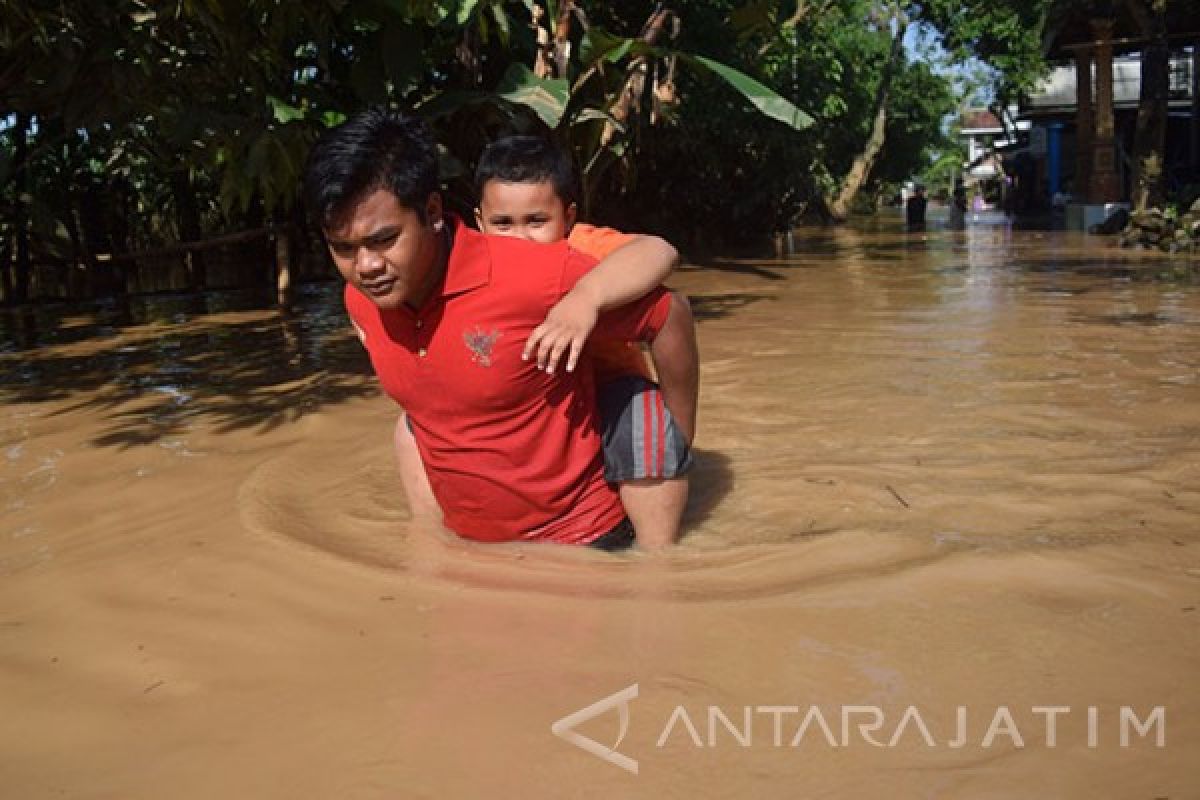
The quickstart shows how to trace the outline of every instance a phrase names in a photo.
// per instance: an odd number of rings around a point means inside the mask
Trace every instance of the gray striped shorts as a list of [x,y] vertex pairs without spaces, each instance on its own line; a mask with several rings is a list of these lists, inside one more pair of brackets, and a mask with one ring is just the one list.
[[600,386],[598,392],[598,403],[601,420],[606,482],[615,483],[645,478],[666,479],[682,476],[691,468],[692,458],[688,442],[664,404],[661,392],[656,384],[638,376],[626,376]]

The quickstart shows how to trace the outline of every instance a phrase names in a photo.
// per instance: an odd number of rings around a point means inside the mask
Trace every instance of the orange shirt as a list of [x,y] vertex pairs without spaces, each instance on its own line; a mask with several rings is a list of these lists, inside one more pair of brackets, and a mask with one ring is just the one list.
[[[649,380],[653,379],[640,346],[631,342],[593,339],[588,343],[587,348],[593,358],[596,384],[601,385],[624,376],[637,375]],[[599,261],[620,247],[632,241],[636,237],[611,228],[599,227],[581,223],[575,225],[566,240],[572,248]]]

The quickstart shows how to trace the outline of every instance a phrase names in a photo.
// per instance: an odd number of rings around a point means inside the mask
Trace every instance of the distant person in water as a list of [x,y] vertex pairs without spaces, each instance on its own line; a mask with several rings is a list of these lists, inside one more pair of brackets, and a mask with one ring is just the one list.
[[[304,180],[309,206],[318,215],[333,261],[346,281],[344,301],[385,392],[404,407],[430,489],[447,528],[466,538],[482,541],[547,541],[610,548],[630,545],[634,533],[614,488],[605,481],[591,356],[584,349],[574,370],[557,370],[525,355],[527,338],[546,320],[547,313],[589,274],[597,262],[562,243],[550,245],[477,233],[443,210],[438,184],[436,147],[427,127],[415,118],[375,108],[355,115],[323,136],[310,155]],[[600,309],[592,336],[596,340],[647,341],[657,363],[683,363],[696,356],[686,345],[693,331],[687,302],[659,287],[629,305],[611,307],[631,298],[606,296],[602,286],[591,285],[589,299]]]
[[914,232],[924,231],[926,227],[926,220],[927,200],[923,186],[917,184],[913,193],[907,200],[905,205],[907,230]]
[[[594,286],[610,283],[600,294],[633,297],[652,291],[670,272],[678,259],[674,248],[657,237],[639,236],[577,222],[576,183],[572,164],[566,154],[550,140],[536,136],[508,136],[492,143],[482,153],[475,176],[479,202],[475,217],[482,232],[551,244],[566,240],[570,246],[603,262],[551,310],[546,323],[533,332],[525,351],[552,370],[560,355],[567,357],[566,369],[573,369],[598,317]],[[688,493],[687,472],[691,465],[690,445],[695,427],[698,378],[694,336],[690,326],[680,327],[687,357],[672,361],[654,360],[662,386],[652,380],[641,348],[619,341],[593,341],[588,344],[595,376],[605,459],[604,479],[615,485],[641,545],[654,548],[676,542]],[[409,495],[425,506],[432,498],[411,434],[403,427],[397,427],[397,453]]]

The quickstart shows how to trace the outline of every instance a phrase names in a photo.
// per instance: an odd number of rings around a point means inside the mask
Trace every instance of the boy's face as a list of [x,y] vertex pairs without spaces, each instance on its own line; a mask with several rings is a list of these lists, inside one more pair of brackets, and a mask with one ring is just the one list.
[[330,252],[341,275],[382,309],[391,310],[406,304],[417,308],[424,302],[439,277],[441,250],[440,225],[434,224],[442,219],[441,196],[433,193],[426,203],[424,223],[416,210],[403,205],[390,190],[378,189],[359,200],[339,219],[324,230]]
[[518,183],[489,180],[482,188],[479,208],[475,209],[477,222],[484,233],[521,238],[542,243],[552,243],[565,239],[575,222],[576,208],[574,203],[567,205],[557,193],[551,181]]

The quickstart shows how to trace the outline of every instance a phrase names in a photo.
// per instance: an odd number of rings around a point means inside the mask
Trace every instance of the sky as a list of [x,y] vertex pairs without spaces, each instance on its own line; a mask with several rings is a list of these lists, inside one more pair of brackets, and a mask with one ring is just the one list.
[[921,22],[908,27],[903,44],[909,60],[925,62],[937,73],[950,75],[961,95],[972,92],[970,107],[986,108],[993,98],[990,85],[995,71],[983,62],[973,58],[962,64],[952,64],[949,52],[941,45],[939,32]]

